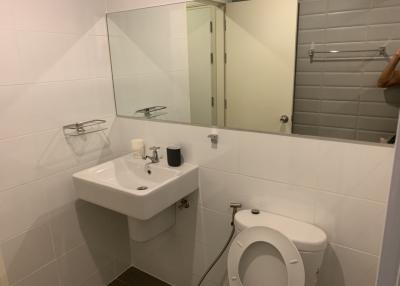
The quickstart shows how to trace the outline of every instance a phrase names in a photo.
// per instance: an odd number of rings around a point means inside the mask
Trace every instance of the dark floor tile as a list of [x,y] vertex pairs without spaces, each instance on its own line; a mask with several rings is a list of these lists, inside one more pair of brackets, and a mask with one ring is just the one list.
[[152,276],[137,269],[132,267],[119,276],[116,281],[112,282],[119,283],[123,283],[121,284],[111,284],[108,286],[171,286],[169,285],[164,282],[157,279]]
[[118,280],[113,281],[111,284],[107,285],[109,286],[128,286],[126,284]]
[[131,286],[144,286],[142,285],[151,286],[171,286],[157,279],[152,276],[137,269],[133,267],[129,269],[117,279]]

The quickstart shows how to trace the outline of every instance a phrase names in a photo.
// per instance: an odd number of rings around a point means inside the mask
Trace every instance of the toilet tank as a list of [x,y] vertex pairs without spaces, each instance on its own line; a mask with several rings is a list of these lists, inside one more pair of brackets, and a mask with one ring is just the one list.
[[325,250],[327,246],[327,237],[324,231],[313,225],[285,217],[265,212],[260,212],[257,214],[253,214],[251,210],[244,210],[238,212],[235,217],[235,224],[237,232],[239,232],[250,227],[263,226],[279,231],[281,233],[294,243],[302,257],[305,270],[305,286],[315,286],[317,283],[319,270],[321,266]]

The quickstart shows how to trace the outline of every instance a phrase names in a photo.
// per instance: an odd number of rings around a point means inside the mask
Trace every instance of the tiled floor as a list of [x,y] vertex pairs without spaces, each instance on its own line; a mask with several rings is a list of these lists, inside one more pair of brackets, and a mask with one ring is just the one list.
[[157,279],[152,276],[137,269],[133,267],[131,267],[110,284],[108,285],[111,286],[170,286],[170,285]]

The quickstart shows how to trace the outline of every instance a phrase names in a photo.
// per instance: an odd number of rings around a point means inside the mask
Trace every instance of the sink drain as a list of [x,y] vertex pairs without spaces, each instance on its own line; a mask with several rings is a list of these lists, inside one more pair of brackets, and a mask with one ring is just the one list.
[[141,186],[136,189],[138,190],[146,190],[149,188],[146,186]]

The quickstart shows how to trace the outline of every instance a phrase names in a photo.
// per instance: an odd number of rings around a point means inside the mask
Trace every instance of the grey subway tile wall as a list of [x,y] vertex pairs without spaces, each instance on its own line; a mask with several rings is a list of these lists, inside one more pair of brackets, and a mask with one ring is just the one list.
[[[398,108],[400,104],[400,100],[396,98],[396,93],[400,98],[400,89],[384,89],[376,87],[377,80],[387,61],[354,61],[350,60],[342,61],[327,61],[310,63],[308,52],[313,43],[315,49],[320,51],[335,50],[348,50],[375,49],[385,45],[390,56],[400,45],[400,0],[302,0],[300,4],[299,33],[297,57],[296,84],[293,123],[293,130],[295,134],[313,135],[356,140],[379,142],[381,138],[389,139],[395,134],[398,117]],[[354,57],[371,56],[371,53],[346,53],[343,57]]]

